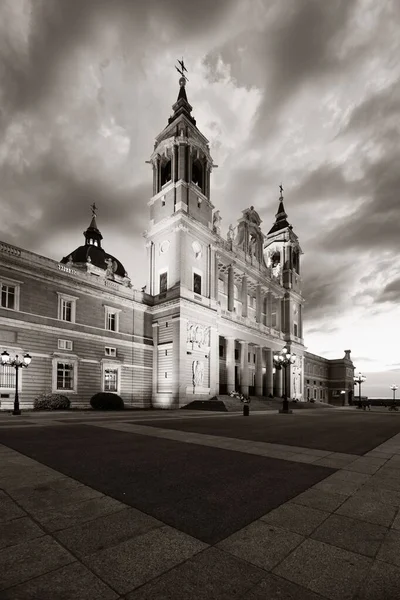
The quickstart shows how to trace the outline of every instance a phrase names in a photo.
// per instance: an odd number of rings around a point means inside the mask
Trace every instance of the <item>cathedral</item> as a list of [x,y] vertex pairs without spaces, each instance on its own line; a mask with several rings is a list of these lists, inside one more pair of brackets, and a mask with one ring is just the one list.
[[[122,263],[103,249],[103,237],[98,227],[96,206],[92,204],[92,217],[81,245],[58,262],[0,241],[0,351],[21,357],[28,351],[32,359],[30,366],[19,373],[18,384],[21,408],[32,408],[35,397],[44,392],[57,392],[69,396],[72,407],[88,407],[92,395],[101,390],[119,394],[127,407],[181,408],[195,400],[206,400],[238,391],[246,395],[262,398],[287,396],[300,401],[315,400],[343,405],[352,400],[354,367],[347,349],[343,358],[329,360],[306,351],[303,336],[303,306],[300,244],[285,210],[282,185],[274,219],[265,229],[254,205],[243,209],[236,225],[230,225],[226,238],[222,236],[220,210],[211,202],[211,173],[214,166],[208,141],[197,127],[186,93],[186,79],[182,69],[178,97],[167,125],[157,137],[149,160],[153,181],[152,195],[149,201],[149,225],[145,234],[148,266],[146,284],[141,291],[134,289]],[[0,366],[0,410],[12,408],[16,384],[15,369],[11,366]],[[273,356],[285,347],[296,359],[286,371],[275,369]]]

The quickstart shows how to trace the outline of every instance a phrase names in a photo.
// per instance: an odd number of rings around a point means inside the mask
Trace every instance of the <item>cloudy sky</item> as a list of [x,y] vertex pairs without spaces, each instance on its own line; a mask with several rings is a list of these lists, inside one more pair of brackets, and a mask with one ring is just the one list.
[[115,0],[0,0],[0,236],[2,240],[58,260],[83,243],[82,233],[90,221],[90,205],[94,200],[99,207],[98,222],[104,237],[104,247],[122,261],[136,287],[143,286],[146,278],[143,231],[147,228],[147,203],[152,191],[150,166],[145,164],[152,151],[155,137],[165,126],[178,92],[177,59],[183,56],[189,70],[187,92],[198,126],[209,140],[216,168],[212,175],[212,201],[221,212],[224,233],[251,203],[259,211],[266,232],[273,223],[278,201],[278,185],[283,181],[286,211],[304,250],[305,342],[309,351],[331,358],[342,357],[349,347],[356,367],[368,376],[363,390],[371,396],[391,395],[389,385],[400,382],[400,264],[399,241],[400,203],[400,37],[398,33],[400,2],[394,0]]

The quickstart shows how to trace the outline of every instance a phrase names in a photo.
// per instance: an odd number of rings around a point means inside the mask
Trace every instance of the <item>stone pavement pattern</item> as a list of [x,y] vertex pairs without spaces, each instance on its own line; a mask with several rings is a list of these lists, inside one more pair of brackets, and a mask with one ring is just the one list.
[[[74,600],[114,600],[222,599],[339,600],[400,600],[400,433],[362,456],[208,435],[152,427],[113,419],[94,420],[89,417],[87,422],[98,427],[148,436],[150,442],[156,436],[187,443],[227,449],[236,452],[277,458],[286,461],[333,467],[338,471],[214,545],[207,544],[136,509],[132,508],[5,446],[0,444],[0,599],[5,600]],[[45,419],[49,428],[53,423],[51,419]]]

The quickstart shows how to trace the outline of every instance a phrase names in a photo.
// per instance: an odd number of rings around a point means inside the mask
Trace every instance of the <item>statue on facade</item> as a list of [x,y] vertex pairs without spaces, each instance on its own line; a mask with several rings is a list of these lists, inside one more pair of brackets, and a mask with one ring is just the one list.
[[236,228],[232,225],[234,224],[230,224],[228,229],[227,236],[227,240],[231,242],[233,242],[235,238],[235,230]]
[[220,211],[218,210],[216,210],[213,216],[213,231],[219,235],[220,235],[221,229],[221,223],[222,219],[220,215]]
[[196,360],[197,361],[193,361],[193,386],[196,387],[202,387],[204,382],[204,364],[202,361]]
[[114,279],[114,275],[118,267],[117,262],[112,260],[111,258],[107,258],[106,260],[105,258],[105,264],[106,262],[107,266],[105,274],[106,278],[110,279]]

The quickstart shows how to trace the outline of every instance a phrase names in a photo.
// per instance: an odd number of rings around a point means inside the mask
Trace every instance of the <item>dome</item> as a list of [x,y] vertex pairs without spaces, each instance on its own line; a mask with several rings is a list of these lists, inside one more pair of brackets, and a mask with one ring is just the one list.
[[115,275],[123,278],[128,277],[127,273],[121,262],[113,256],[105,252],[101,245],[101,241],[103,237],[97,226],[96,217],[96,205],[92,204],[92,219],[88,228],[84,233],[85,239],[85,244],[80,246],[61,260],[61,264],[83,264],[90,263],[99,268],[109,272],[110,279]]
[[64,264],[69,262],[76,263],[85,263],[89,262],[95,266],[104,270],[106,270],[110,266],[112,270],[112,273],[121,277],[126,277],[127,275],[126,271],[121,262],[113,256],[105,252],[103,248],[92,244],[86,244],[79,247],[70,254],[62,259],[60,263]]

